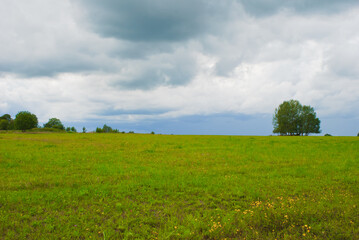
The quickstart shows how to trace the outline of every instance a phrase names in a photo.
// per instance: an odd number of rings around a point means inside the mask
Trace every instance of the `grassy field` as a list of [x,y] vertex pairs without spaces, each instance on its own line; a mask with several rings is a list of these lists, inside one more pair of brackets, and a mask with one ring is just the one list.
[[359,239],[359,137],[247,137],[225,136],[188,136],[121,134],[7,134],[0,134],[0,239],[227,239]]

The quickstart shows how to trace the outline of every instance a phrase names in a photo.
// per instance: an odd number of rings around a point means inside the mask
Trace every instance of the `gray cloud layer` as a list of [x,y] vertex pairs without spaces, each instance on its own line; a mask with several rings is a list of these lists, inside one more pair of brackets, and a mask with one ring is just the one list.
[[[197,0],[193,1],[189,0],[178,1],[174,0],[137,0],[125,1],[107,0],[103,1],[89,0],[85,0],[81,3],[85,5],[88,11],[87,17],[92,23],[94,30],[103,36],[124,39],[131,41],[147,42],[158,41],[174,41],[176,42],[186,40],[202,34],[213,22],[214,14],[218,13],[218,4],[214,5],[211,1]],[[228,9],[223,9],[223,13]]]
[[299,13],[310,14],[317,13],[326,14],[337,13],[340,11],[353,7],[354,5],[358,5],[358,1],[354,0],[292,0],[238,0],[244,7],[247,12],[253,15],[258,16],[266,16],[271,15],[283,10],[290,10]]

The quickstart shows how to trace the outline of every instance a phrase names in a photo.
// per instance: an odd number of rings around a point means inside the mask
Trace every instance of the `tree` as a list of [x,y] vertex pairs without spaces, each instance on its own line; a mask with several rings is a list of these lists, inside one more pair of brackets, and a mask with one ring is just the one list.
[[4,114],[4,115],[0,117],[0,130],[8,130],[12,128],[12,125],[11,127],[13,120],[12,121],[11,116],[8,114]]
[[119,133],[119,130],[117,129],[112,129],[112,127],[108,126],[106,124],[102,127],[104,128],[101,128],[97,127],[96,129],[96,133]]
[[13,122],[15,122],[12,118],[11,121],[9,123],[7,130],[15,130],[15,123]]
[[7,114],[4,114],[4,115],[0,117],[0,119],[3,119],[8,121],[9,122],[12,120],[11,115]]
[[27,111],[20,111],[16,116],[14,121],[15,129],[21,130],[24,131],[28,129],[36,128],[38,124],[38,120],[35,114],[33,114]]
[[44,123],[44,127],[49,128],[57,128],[55,129],[65,130],[65,127],[64,126],[59,119],[55,118],[51,118],[45,125]]
[[109,126],[108,126],[105,124],[102,129],[103,132],[106,133],[112,132],[112,128]]
[[273,118],[273,124],[274,128],[273,133],[277,133],[281,135],[308,135],[311,133],[320,133],[320,120],[316,117],[316,113],[312,107],[306,105],[302,106],[299,101],[295,100],[288,100],[290,101],[285,101],[276,108]]
[[7,130],[9,125],[9,122],[8,121],[4,119],[0,119],[0,130]]
[[273,133],[278,133],[282,135],[293,135],[297,134],[297,127],[299,123],[300,119],[300,111],[302,107],[298,100],[291,100],[290,101],[286,101],[281,104],[276,110],[275,108],[275,114],[273,118],[273,122],[274,128]]
[[77,133],[77,131],[75,127],[67,127],[66,130],[66,132],[73,133]]
[[87,131],[85,127],[83,127],[82,132],[85,133],[87,132],[85,131]]
[[311,133],[320,133],[320,121],[317,117],[316,119],[316,114],[313,108],[309,106],[304,105],[302,108],[300,118],[299,133],[303,134],[308,135]]

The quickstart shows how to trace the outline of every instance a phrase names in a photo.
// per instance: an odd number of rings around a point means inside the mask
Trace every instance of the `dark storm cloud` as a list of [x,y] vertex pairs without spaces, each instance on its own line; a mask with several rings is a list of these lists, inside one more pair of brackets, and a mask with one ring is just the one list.
[[246,11],[251,14],[257,16],[266,16],[274,14],[281,10],[288,9],[300,13],[321,13],[326,14],[335,13],[339,11],[344,10],[355,5],[359,5],[359,2],[356,0],[236,0],[243,5]]
[[243,14],[240,5],[248,13],[255,16],[260,17],[271,15],[276,13],[281,10],[286,9],[301,13],[321,13],[325,14],[337,12],[359,4],[357,0],[277,0],[225,0],[221,1],[201,0],[130,0],[126,1],[108,0],[101,1],[93,0],[79,0],[85,8],[88,19],[93,30],[102,36],[137,41],[151,42],[156,41],[181,41],[193,38],[206,33],[221,26],[221,23],[231,20],[230,16]]
[[211,1],[197,0],[184,0],[180,1],[174,0],[131,0],[127,1],[107,0],[102,1],[92,0],[79,0],[85,6],[88,11],[88,19],[92,22],[92,26],[95,31],[104,36],[125,39],[132,41],[179,41],[188,39],[201,34],[205,31],[208,26],[210,18],[213,19],[218,14],[226,14],[226,8],[222,13],[218,10],[225,6],[221,4],[212,4]]

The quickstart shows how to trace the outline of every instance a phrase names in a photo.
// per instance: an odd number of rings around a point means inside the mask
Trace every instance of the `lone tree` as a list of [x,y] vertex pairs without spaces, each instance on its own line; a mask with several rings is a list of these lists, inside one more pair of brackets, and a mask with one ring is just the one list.
[[320,133],[320,120],[316,116],[314,109],[310,106],[302,106],[298,100],[288,100],[290,101],[285,101],[276,108],[273,118],[273,124],[274,128],[273,133],[277,133],[281,135],[288,135],[292,136],[297,135],[308,135],[311,133]]
[[28,129],[36,128],[38,124],[38,120],[35,114],[33,114],[27,111],[20,111],[16,116],[15,121],[14,119],[15,129],[16,129],[24,131]]
[[52,119],[48,119],[50,120],[45,124],[44,125],[45,128],[54,128],[56,129],[65,130],[65,129],[63,125],[59,119],[55,118],[50,118]]

